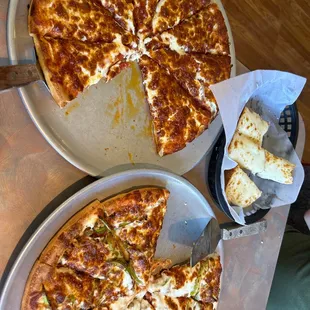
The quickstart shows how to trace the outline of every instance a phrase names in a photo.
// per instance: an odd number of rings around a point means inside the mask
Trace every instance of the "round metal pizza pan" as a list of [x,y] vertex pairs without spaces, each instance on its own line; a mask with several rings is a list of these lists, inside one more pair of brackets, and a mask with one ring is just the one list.
[[[159,257],[170,258],[174,264],[182,262],[190,257],[193,242],[198,238],[205,226],[214,214],[208,203],[201,193],[190,183],[183,178],[170,173],[159,170],[140,169],[123,172],[98,180],[76,193],[62,204],[46,218],[33,234],[19,254],[9,273],[3,288],[0,303],[0,309],[13,310],[19,309],[23,294],[25,284],[30,271],[35,261],[49,241],[62,226],[77,212],[89,203],[96,198],[102,200],[127,190],[143,186],[159,186],[167,188],[170,192],[170,196],[162,230],[159,238],[155,256]],[[221,242],[217,250],[221,257],[223,263],[223,248]]]
[[[202,157],[212,146],[221,129],[221,120],[219,116],[202,135],[184,149],[176,153],[162,158],[157,155],[152,137],[148,107],[144,97],[144,92],[138,67],[135,63],[130,69],[125,70],[113,80],[107,84],[100,82],[87,90],[65,108],[61,109],[56,105],[43,81],[36,82],[19,89],[20,96],[29,114],[37,128],[52,147],[69,162],[81,170],[93,176],[105,176],[132,168],[160,168],[168,170],[180,175],[184,174],[197,164]],[[11,64],[34,63],[36,59],[32,38],[28,35],[27,19],[28,7],[30,0],[10,0],[8,13],[7,36],[8,52]],[[230,76],[235,76],[236,65],[234,45],[229,23],[221,2],[216,0],[224,15],[230,40],[230,50],[233,68]]]

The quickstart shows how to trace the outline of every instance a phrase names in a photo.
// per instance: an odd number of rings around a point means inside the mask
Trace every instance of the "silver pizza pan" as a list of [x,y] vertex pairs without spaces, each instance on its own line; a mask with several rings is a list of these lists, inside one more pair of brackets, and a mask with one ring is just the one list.
[[[91,184],[78,192],[62,204],[52,213],[46,218],[30,238],[18,256],[9,273],[3,288],[0,303],[0,309],[11,310],[19,309],[21,302],[26,281],[28,276],[35,261],[49,241],[62,226],[77,212],[95,199],[103,200],[117,194],[130,189],[145,186],[159,186],[167,188],[170,192],[170,196],[164,221],[157,245],[156,257],[168,258],[172,260],[173,264],[183,262],[190,257],[193,242],[198,238],[208,222],[214,215],[213,211],[201,193],[190,183],[183,178],[170,173],[159,170],[139,169],[119,173],[99,180]],[[220,244],[217,250],[221,257],[223,263],[223,246]]]
[[[19,89],[19,93],[30,116],[42,135],[59,154],[76,167],[93,176],[105,176],[128,169],[137,168],[158,168],[167,169],[177,174],[182,175],[194,167],[213,144],[219,134],[222,124],[219,116],[202,135],[180,152],[162,158],[157,155],[152,136],[150,118],[147,104],[145,98],[140,72],[135,62],[130,68],[124,71],[109,83],[100,82],[96,85],[91,86],[87,91],[74,100],[65,109],[60,109],[55,103],[43,81],[33,83]],[[28,35],[27,18],[29,0],[10,0],[8,13],[7,36],[8,52],[11,64],[35,63],[36,59],[32,38]],[[233,66],[231,76],[235,76],[236,63],[234,45],[230,27],[221,2],[216,0],[224,15],[230,40],[230,51]]]

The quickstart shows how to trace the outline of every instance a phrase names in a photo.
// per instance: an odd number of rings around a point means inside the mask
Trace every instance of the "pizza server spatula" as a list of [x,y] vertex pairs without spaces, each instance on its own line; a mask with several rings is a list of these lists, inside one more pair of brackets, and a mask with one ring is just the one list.
[[8,90],[14,87],[21,87],[36,81],[41,80],[45,81],[40,65],[37,63],[33,64],[14,65],[10,66],[0,66],[0,92],[3,91]]
[[261,232],[266,231],[267,227],[267,221],[263,219],[263,220],[257,222],[249,225],[243,226],[238,225],[234,223],[228,224],[224,224],[222,229],[219,225],[216,219],[212,218],[209,222],[196,242],[194,243],[190,260],[190,265],[193,267],[198,262],[203,259],[208,255],[214,252],[220,240],[229,240],[238,238],[257,234]]

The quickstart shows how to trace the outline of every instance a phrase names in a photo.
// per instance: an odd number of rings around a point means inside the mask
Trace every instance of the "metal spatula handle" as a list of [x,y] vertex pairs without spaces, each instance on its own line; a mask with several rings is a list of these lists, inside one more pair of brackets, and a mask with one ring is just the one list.
[[267,227],[267,221],[263,219],[263,220],[245,226],[241,226],[234,224],[230,226],[221,226],[221,238],[224,240],[229,240],[242,237],[254,235],[259,233],[262,232],[266,231]]
[[39,66],[36,64],[27,64],[23,65],[4,66],[0,67],[0,92],[6,90],[10,89],[14,87],[19,87],[24,86],[35,81],[42,79],[42,75]]

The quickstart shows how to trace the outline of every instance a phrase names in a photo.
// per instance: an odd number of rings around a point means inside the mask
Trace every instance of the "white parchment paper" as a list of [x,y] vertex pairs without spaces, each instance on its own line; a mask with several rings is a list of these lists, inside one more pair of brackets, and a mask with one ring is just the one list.
[[[304,179],[304,171],[300,161],[286,133],[278,124],[281,113],[287,105],[293,104],[300,94],[306,82],[305,78],[289,73],[271,70],[256,70],[211,86],[211,89],[218,103],[221,116],[226,137],[226,143],[221,172],[221,182],[223,194],[228,205],[224,188],[224,171],[234,168],[237,164],[229,158],[227,149],[234,134],[241,112],[246,105],[259,114],[262,118],[270,123],[269,129],[266,135],[264,136],[263,147],[272,153],[288,160],[296,165],[293,176],[295,181],[290,185],[284,185],[271,181],[262,179],[251,174],[249,176],[263,193],[262,197],[253,204],[252,209],[277,207],[293,203],[297,197]],[[240,224],[245,224],[244,215],[244,209],[234,206],[230,206],[230,211],[235,221]]]

